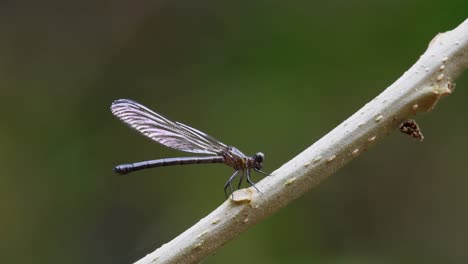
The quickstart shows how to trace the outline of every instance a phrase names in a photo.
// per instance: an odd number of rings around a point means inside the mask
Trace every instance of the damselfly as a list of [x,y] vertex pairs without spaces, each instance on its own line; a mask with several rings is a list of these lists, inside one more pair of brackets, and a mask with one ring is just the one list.
[[254,183],[251,179],[251,169],[266,175],[270,174],[261,171],[264,158],[264,154],[260,151],[253,156],[247,156],[233,146],[228,146],[209,135],[191,127],[178,122],[172,121],[136,102],[126,99],[121,99],[113,102],[111,106],[111,110],[113,114],[125,123],[151,139],[165,146],[182,151],[200,154],[210,154],[214,156],[169,158],[145,161],[128,164],[124,164],[116,166],[113,171],[120,174],[127,174],[127,173],[144,169],[164,166],[194,164],[207,163],[223,163],[234,168],[235,172],[228,180],[224,187],[225,196],[228,186],[231,193],[233,192],[231,183],[240,172],[240,179],[237,187],[240,188],[244,175],[248,183],[258,191]]

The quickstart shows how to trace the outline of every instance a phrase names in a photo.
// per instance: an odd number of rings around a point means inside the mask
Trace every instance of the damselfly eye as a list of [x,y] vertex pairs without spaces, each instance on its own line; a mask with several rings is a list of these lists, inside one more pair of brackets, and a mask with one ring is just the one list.
[[263,162],[264,158],[264,154],[261,152],[257,152],[259,153],[256,153],[254,157],[256,162],[261,163]]

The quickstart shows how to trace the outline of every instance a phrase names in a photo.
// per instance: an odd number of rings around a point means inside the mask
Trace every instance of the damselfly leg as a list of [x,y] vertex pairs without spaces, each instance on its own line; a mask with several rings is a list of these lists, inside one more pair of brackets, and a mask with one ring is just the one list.
[[233,175],[229,178],[224,187],[224,191],[227,199],[228,196],[226,191],[227,187],[229,187],[232,197],[233,198],[234,198],[233,193],[232,184],[231,184],[233,180],[237,175],[239,171],[240,170],[235,171]]
[[254,168],[255,171],[264,175],[269,176],[272,174],[263,171],[259,169]]
[[247,169],[246,174],[246,179],[249,184],[253,187],[261,194],[263,194],[256,186],[254,182],[250,179],[250,169]]

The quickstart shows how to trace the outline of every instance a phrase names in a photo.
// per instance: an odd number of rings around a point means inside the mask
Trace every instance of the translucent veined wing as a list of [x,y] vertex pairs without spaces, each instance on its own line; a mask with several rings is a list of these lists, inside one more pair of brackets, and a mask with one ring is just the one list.
[[120,99],[113,102],[111,106],[111,110],[113,114],[125,123],[155,141],[168,147],[187,152],[207,154],[218,154],[227,148],[227,146],[209,135],[191,127],[178,122],[172,121],[160,115],[140,104],[131,100],[125,99]]

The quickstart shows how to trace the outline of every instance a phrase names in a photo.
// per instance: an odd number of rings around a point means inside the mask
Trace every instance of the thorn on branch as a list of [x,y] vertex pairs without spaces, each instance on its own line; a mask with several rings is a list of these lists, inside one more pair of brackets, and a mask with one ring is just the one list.
[[421,141],[423,141],[424,137],[418,125],[415,121],[416,120],[409,119],[400,124],[399,128],[401,132]]

